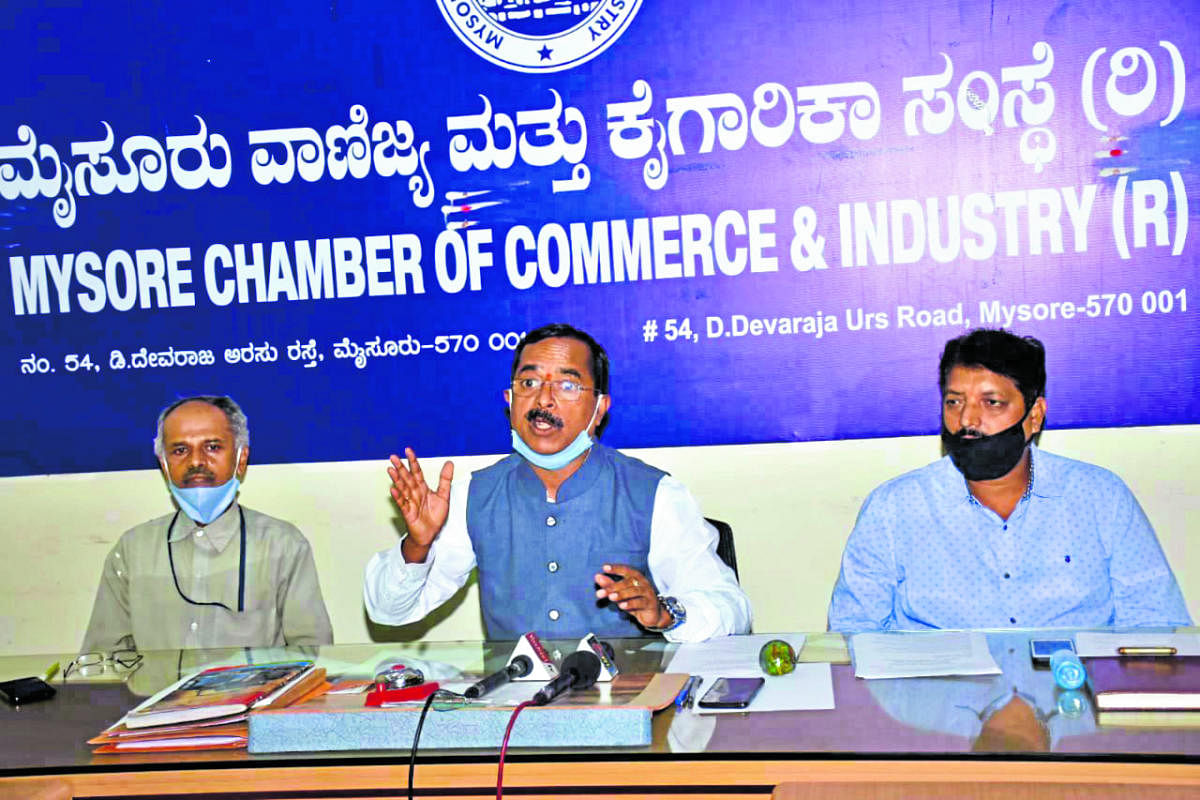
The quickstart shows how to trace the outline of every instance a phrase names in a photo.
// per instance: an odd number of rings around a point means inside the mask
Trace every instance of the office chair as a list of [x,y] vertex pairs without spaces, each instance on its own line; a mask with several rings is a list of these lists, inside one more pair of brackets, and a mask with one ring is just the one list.
[[735,578],[739,578],[732,527],[726,522],[706,517],[707,522],[717,529],[718,535],[717,553],[721,560],[733,570]]

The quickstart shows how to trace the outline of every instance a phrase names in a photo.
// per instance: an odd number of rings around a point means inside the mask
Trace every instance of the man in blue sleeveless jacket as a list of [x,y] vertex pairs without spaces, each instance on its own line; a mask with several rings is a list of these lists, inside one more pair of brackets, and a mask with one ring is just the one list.
[[575,638],[590,632],[610,638],[662,631],[672,641],[693,641],[750,631],[751,608],[733,573],[716,555],[716,531],[703,520],[698,504],[682,484],[665,473],[595,441],[592,435],[602,432],[610,405],[607,353],[589,334],[559,323],[533,330],[517,345],[507,397],[514,453],[452,486],[453,462],[443,465],[436,490],[429,488],[413,450],[406,449],[407,462],[391,455],[391,493],[406,522],[408,534],[399,544],[372,557],[367,568],[363,599],[372,621],[398,626],[419,620],[457,592],[477,565],[486,635],[493,639],[516,639],[529,630],[550,638]]

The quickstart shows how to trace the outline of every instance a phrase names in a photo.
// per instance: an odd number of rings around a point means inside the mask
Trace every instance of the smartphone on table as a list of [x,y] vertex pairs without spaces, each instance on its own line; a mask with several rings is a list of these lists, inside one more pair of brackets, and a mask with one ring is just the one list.
[[729,708],[738,709],[747,707],[764,684],[765,679],[761,677],[735,678],[718,678],[697,704],[702,708]]
[[1031,659],[1035,667],[1049,667],[1049,662],[1052,655],[1061,650],[1066,650],[1074,653],[1075,649],[1071,639],[1045,639],[1035,638],[1030,640]]
[[0,698],[9,705],[18,706],[51,698],[57,691],[39,677],[28,677],[8,681],[0,682]]

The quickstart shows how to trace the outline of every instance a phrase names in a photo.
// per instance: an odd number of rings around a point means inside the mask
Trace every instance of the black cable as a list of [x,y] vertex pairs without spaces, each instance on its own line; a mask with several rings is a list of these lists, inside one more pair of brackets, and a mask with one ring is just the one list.
[[[169,562],[175,587],[180,597],[190,604],[201,606],[218,606],[232,613],[232,609],[222,602],[214,601],[194,601],[183,592],[179,583],[173,560],[171,535],[180,512],[176,510],[167,531],[167,545]],[[244,515],[239,506],[240,532],[239,576],[238,595],[238,613],[244,612],[245,569],[246,561],[246,525]]]
[[439,692],[435,691],[429,695],[424,704],[418,720],[411,749],[408,776],[408,800],[414,800],[414,784],[415,768],[419,742],[424,722],[429,711],[438,693]]

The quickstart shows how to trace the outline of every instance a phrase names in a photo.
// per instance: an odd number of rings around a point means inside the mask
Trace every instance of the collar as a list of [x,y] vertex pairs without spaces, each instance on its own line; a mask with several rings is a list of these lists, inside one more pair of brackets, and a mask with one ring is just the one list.
[[[610,449],[596,441],[586,454],[583,464],[559,487],[555,503],[561,504],[585,493],[593,486],[610,461]],[[518,484],[522,489],[538,496],[545,497],[546,489],[528,461],[514,452],[511,457],[518,459],[520,463],[517,469]]]
[[[1028,446],[1030,457],[1030,480],[1021,498],[1022,502],[1035,496],[1043,498],[1056,497],[1063,495],[1063,488],[1057,462],[1052,454],[1044,453],[1031,441]],[[971,493],[965,477],[960,473],[948,455],[940,460],[944,480],[941,485],[945,496],[967,504],[980,504]]]
[[1031,466],[1036,460],[1036,481],[1031,481],[1030,493],[1035,496],[1046,498],[1062,496],[1065,492],[1061,470],[1062,458],[1051,453],[1043,453],[1032,441],[1030,445],[1031,457]]
[[981,710],[972,709],[977,715],[981,722],[986,722],[989,718],[1006,705],[1015,697],[1026,703],[1032,710],[1039,722],[1045,723],[1052,715],[1057,713],[1057,707],[1048,712],[1042,709],[1036,697],[1020,690],[1017,686],[1013,685],[1000,694]]
[[[176,522],[169,538],[170,542],[175,543],[194,537],[199,541],[207,541],[207,548],[219,553],[224,551],[240,532],[240,518],[238,512],[239,504],[236,498],[225,511],[214,521],[206,526],[200,526],[180,511],[177,517]],[[198,531],[203,531],[203,537],[196,537]]]
[[948,454],[932,465],[935,470],[935,479],[933,483],[933,489],[937,496],[936,500],[943,501],[946,505],[957,504],[969,504],[976,502],[971,494],[965,478],[957,468]]

